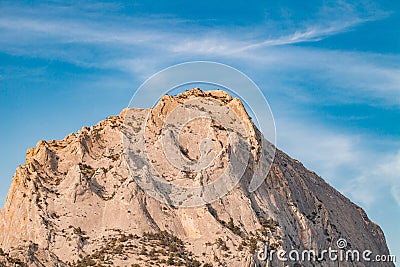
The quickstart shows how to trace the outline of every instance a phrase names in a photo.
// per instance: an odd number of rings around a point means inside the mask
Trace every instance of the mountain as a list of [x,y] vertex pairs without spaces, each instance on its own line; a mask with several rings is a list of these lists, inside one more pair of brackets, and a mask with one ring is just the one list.
[[[17,168],[4,207],[0,213],[0,266],[217,266],[394,266],[393,263],[343,262],[301,260],[285,262],[273,256],[272,261],[264,261],[257,256],[266,244],[269,250],[301,251],[312,249],[319,252],[330,247],[336,250],[339,239],[347,243],[346,249],[369,250],[376,254],[389,255],[382,229],[368,218],[363,210],[333,188],[315,173],[306,169],[302,164],[266,142],[251,120],[240,100],[222,91],[204,91],[194,89],[176,96],[164,96],[153,109],[125,109],[117,116],[110,117],[89,128],[85,127],[77,133],[73,133],[58,141],[39,141],[35,148],[28,149],[25,164]],[[193,105],[193,101],[204,104],[200,111],[222,117],[220,122],[206,116],[191,118],[191,111],[199,111],[199,105]],[[208,189],[195,196],[178,192],[180,188],[192,188],[196,185]],[[231,180],[240,170],[242,156],[238,151],[248,151],[240,181]],[[253,193],[249,188],[254,177],[262,177],[262,183]],[[197,165],[202,160],[209,160],[209,154],[213,157],[207,166]],[[177,137],[173,130],[164,130],[166,124],[181,132]],[[223,175],[230,184],[216,185]],[[186,122],[178,127],[174,122],[184,117]],[[263,176],[262,166],[270,166],[269,171]],[[189,169],[181,169],[178,165],[185,161]],[[228,108],[235,118],[221,112]],[[172,187],[166,187],[157,179],[161,179]],[[275,150],[275,158],[267,153]],[[163,147],[172,147],[165,153]],[[236,117],[240,122],[236,128]],[[185,111],[178,110],[184,105]],[[268,144],[266,150],[263,142]]]

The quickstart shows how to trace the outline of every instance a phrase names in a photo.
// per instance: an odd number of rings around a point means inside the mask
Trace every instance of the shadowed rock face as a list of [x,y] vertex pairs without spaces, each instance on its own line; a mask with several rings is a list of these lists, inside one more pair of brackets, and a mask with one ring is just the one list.
[[[71,134],[61,141],[40,141],[36,147],[27,151],[25,164],[17,169],[4,207],[0,214],[0,266],[8,266],[18,262],[32,266],[87,266],[91,265],[120,266],[171,266],[175,265],[198,266],[248,266],[266,263],[257,261],[256,253],[266,242],[271,249],[299,250],[312,249],[319,251],[331,247],[337,250],[336,241],[340,238],[346,238],[349,249],[370,250],[375,254],[389,254],[384,236],[379,226],[369,220],[363,210],[326,183],[322,178],[282,152],[277,150],[272,166],[262,185],[253,193],[248,192],[249,184],[261,157],[260,141],[263,137],[251,121],[240,101],[221,91],[203,91],[195,89],[177,96],[164,96],[154,109],[126,109],[118,116],[111,117],[89,128],[85,127],[76,134]],[[252,149],[244,175],[234,189],[217,201],[197,207],[187,208],[172,206],[151,197],[142,190],[129,170],[124,151],[123,140],[126,128],[138,133],[144,129],[139,127],[145,119],[150,120],[146,126],[148,135],[137,141],[137,154],[128,156],[134,158],[138,171],[148,168],[146,161],[141,160],[141,151],[146,141],[156,144],[147,149],[150,157],[168,182],[188,184],[184,177],[191,180],[190,174],[181,173],[167,164],[157,150],[159,133],[167,115],[180,103],[194,97],[211,98],[223,105],[229,105],[242,120],[248,143]],[[222,151],[228,146],[227,129],[212,122],[197,120],[188,125],[192,132],[184,134],[176,141],[188,159],[193,160],[201,157],[198,140],[207,133],[211,140],[218,141],[215,148]],[[226,154],[216,159],[208,177],[223,171],[230,159]],[[339,266],[395,266],[391,263],[374,264],[341,262]],[[321,262],[303,262],[302,266],[338,266],[326,260]],[[135,124],[126,125],[123,120],[127,113],[135,118]],[[275,256],[271,266],[284,266],[289,263],[278,261]]]

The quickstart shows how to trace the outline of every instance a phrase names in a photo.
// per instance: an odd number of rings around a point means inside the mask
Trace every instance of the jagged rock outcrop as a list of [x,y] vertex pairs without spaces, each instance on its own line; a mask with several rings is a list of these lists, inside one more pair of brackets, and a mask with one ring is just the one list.
[[[271,249],[300,250],[309,249],[322,250],[331,247],[336,249],[336,240],[344,237],[348,242],[348,247],[362,251],[368,249],[375,254],[389,254],[383,233],[379,226],[369,220],[364,211],[325,182],[322,178],[282,152],[277,150],[272,166],[262,185],[252,194],[248,188],[261,152],[260,143],[262,136],[251,121],[240,101],[221,91],[203,91],[196,89],[177,96],[164,96],[154,109],[126,109],[118,116],[113,116],[89,128],[85,127],[77,133],[71,134],[61,141],[40,141],[37,146],[27,151],[25,164],[17,169],[4,207],[0,214],[0,266],[18,264],[32,266],[162,266],[184,265],[189,266],[237,266],[266,265],[257,259],[257,252],[266,242]],[[194,180],[189,175],[170,167],[158,156],[157,141],[167,116],[178,104],[194,97],[210,98],[230,107],[243,122],[251,154],[243,177],[233,190],[217,201],[197,207],[181,207],[160,202],[144,192],[130,171],[124,149],[123,136],[126,129],[139,133],[148,126],[148,134],[134,144],[139,159],[146,142],[153,142],[148,151],[167,181],[182,183]],[[203,138],[205,132],[218,143],[221,151],[228,147],[227,129],[214,122],[199,120],[189,125],[191,130],[178,141],[181,150],[188,159],[199,159],[199,138]],[[223,169],[229,159],[229,154],[222,153],[209,172],[210,177]],[[304,266],[333,266],[338,264],[326,261],[300,262]],[[342,262],[339,266],[376,266],[378,264]],[[137,124],[127,125],[124,120],[126,113],[134,117]],[[280,261],[275,258],[272,266],[284,266],[289,263]],[[142,171],[149,167],[143,164],[136,171]],[[378,266],[395,266],[391,263],[382,263]],[[148,124],[141,123],[147,118]]]

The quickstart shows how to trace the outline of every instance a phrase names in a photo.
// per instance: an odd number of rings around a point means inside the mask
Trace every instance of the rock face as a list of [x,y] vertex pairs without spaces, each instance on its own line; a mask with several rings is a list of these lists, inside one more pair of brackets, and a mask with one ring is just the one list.
[[[337,266],[338,262],[312,260],[283,262],[273,256],[272,261],[263,261],[257,258],[257,252],[267,244],[270,250],[283,249],[287,251],[311,249],[318,251],[330,248],[337,249],[337,239],[342,238],[347,239],[347,249],[371,250],[374,254],[389,255],[383,232],[379,226],[369,220],[363,210],[326,183],[322,178],[282,152],[277,149],[273,163],[261,186],[255,192],[249,193],[249,183],[261,158],[260,141],[263,137],[251,121],[239,99],[234,98],[222,91],[203,91],[195,89],[177,96],[164,96],[154,109],[128,109],[89,128],[85,127],[77,133],[68,135],[63,141],[42,141],[27,151],[25,164],[17,169],[4,207],[0,214],[0,266],[19,265],[42,266],[228,266],[291,266],[297,262],[298,266]],[[196,180],[190,173],[180,172],[167,164],[159,157],[158,140],[162,125],[170,112],[180,103],[193,97],[210,98],[230,107],[243,122],[251,152],[243,178],[230,192],[214,202],[194,207],[182,207],[157,200],[143,191],[131,171],[124,148],[123,140],[126,128],[139,134],[147,126],[149,135],[134,142],[135,157],[140,159],[144,144],[153,144],[147,147],[150,158],[167,181],[186,185]],[[177,141],[182,153],[190,160],[201,158],[198,139],[206,136],[217,143],[218,151],[229,148],[226,128],[220,127],[214,122],[199,120],[188,126],[191,130]],[[208,173],[201,173],[212,181],[212,175],[222,171],[229,161],[229,154],[221,154]],[[339,266],[377,266],[377,263],[342,261]],[[143,160],[144,164],[135,167],[138,174],[149,168]],[[135,119],[128,126],[123,118],[128,115]],[[395,266],[392,263],[381,263],[379,266]],[[147,118],[148,124],[141,123]]]

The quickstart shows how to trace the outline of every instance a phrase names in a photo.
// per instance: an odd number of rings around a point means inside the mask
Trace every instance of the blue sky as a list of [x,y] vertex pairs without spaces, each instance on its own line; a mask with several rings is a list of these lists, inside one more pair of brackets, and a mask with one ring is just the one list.
[[75,1],[68,2],[58,1],[0,1],[0,110],[2,115],[0,137],[0,205],[3,205],[15,168],[24,162],[25,151],[42,139],[60,139],[86,125],[92,125],[110,115],[117,114],[127,105],[134,91],[149,76],[170,65],[192,60],[209,60],[228,64],[244,72],[257,83],[269,101],[276,122],[278,147],[319,174],[337,189],[366,210],[370,218],[383,227],[391,252],[400,256],[400,136],[400,3],[396,1],[354,1],[358,4],[342,1],[132,1],[126,3]]

